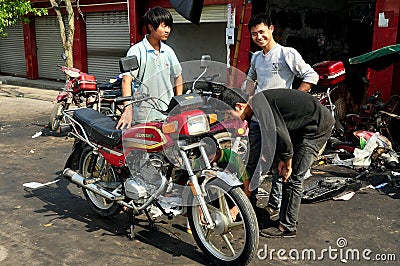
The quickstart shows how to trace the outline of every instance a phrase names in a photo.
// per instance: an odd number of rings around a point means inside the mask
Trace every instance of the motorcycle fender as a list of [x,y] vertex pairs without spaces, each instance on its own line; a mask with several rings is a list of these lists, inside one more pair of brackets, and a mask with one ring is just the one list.
[[73,146],[72,151],[68,158],[64,167],[64,169],[69,168],[75,171],[78,171],[79,169],[79,163],[80,157],[84,148],[84,145],[87,145],[81,141],[75,141],[74,145]]
[[228,187],[232,188],[234,187],[241,186],[242,184],[238,178],[234,175],[230,173],[226,172],[211,170],[210,170],[206,169],[208,170],[203,170],[202,175],[208,178],[210,181],[206,181],[206,183],[215,182],[214,179],[220,180],[225,183]]
[[57,101],[62,101],[68,98],[69,96],[69,94],[67,92],[63,91],[59,93],[57,97]]
[[[215,185],[220,187],[226,191],[230,191],[232,188],[237,187],[243,185],[236,176],[230,173],[212,170],[203,170],[203,176],[207,177],[205,181],[200,186],[207,186],[207,184],[211,185]],[[186,186],[182,193],[182,215],[186,215],[188,206],[191,206],[193,197],[193,194],[189,186]]]

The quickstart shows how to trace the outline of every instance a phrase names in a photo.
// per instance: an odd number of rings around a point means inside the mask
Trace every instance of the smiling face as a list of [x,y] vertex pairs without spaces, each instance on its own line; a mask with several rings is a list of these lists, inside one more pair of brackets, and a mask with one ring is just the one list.
[[265,53],[272,49],[272,48],[276,43],[273,38],[272,32],[273,34],[274,27],[273,25],[269,26],[268,27],[265,23],[261,23],[254,26],[250,29],[252,40],[259,46],[263,49],[264,53]]

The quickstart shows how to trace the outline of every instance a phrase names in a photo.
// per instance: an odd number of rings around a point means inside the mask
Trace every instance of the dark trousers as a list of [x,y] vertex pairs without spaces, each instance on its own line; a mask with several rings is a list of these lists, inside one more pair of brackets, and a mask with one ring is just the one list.
[[286,183],[282,183],[282,199],[280,211],[280,222],[282,226],[288,230],[293,231],[297,230],[296,224],[298,217],[301,201],[303,194],[303,187],[304,177],[307,171],[318,154],[319,150],[323,147],[329,138],[331,133],[331,128],[325,132],[325,134],[314,139],[306,139],[299,137],[300,138],[293,137],[292,140],[294,154],[292,160],[292,173]]
[[260,176],[261,148],[262,143],[261,142],[261,137],[262,139],[259,123],[255,121],[251,121],[249,128],[249,135],[248,133],[249,141],[249,157],[246,165],[246,169],[251,179],[250,183],[249,190],[252,191],[252,195],[250,199],[253,205],[256,205],[257,201],[256,196],[258,192],[259,180]]

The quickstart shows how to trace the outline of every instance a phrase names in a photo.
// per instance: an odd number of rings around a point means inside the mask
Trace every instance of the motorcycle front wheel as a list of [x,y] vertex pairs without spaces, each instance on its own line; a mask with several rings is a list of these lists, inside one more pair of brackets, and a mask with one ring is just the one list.
[[50,120],[49,122],[50,130],[55,131],[58,129],[64,116],[63,113],[63,111],[68,109],[68,104],[64,101],[60,101],[55,104],[50,115]]
[[218,265],[248,265],[255,255],[259,240],[259,234],[257,218],[250,202],[241,188],[237,187],[227,191],[217,184],[211,184],[206,187],[207,193],[206,200],[208,209],[216,228],[211,229],[207,228],[204,216],[200,207],[196,202],[192,206],[188,208],[188,217],[190,226],[195,240],[200,249]]
[[[121,211],[122,207],[114,201],[105,198],[89,190],[82,188],[84,194],[87,201],[93,210],[100,215],[104,217],[111,216]],[[97,178],[101,178],[100,184],[101,183],[105,185],[101,186],[106,190],[111,191],[115,189],[111,185],[117,183],[117,177],[115,172],[112,167],[107,164],[103,156],[99,153],[92,177]],[[80,161],[80,166],[79,170],[82,176],[89,178],[90,174],[88,172],[90,161],[93,155],[91,147],[87,147],[83,150]],[[110,184],[111,186],[106,186],[106,184]]]

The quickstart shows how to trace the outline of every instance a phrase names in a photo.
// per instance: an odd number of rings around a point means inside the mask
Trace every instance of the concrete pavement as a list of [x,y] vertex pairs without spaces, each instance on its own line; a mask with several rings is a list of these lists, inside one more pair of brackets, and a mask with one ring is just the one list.
[[11,76],[0,75],[0,84],[4,84],[20,86],[37,88],[44,89],[55,90],[59,90],[64,87],[64,82],[60,81],[44,80],[45,79],[34,80],[21,77]]
[[[131,265],[209,265],[209,260],[199,250],[192,237],[185,232],[185,218],[178,216],[169,222],[165,217],[157,220],[157,230],[150,232],[143,217],[139,217],[139,223],[136,228],[137,238],[133,241],[128,241],[125,235],[128,227],[127,218],[123,214],[108,218],[98,217],[86,203],[80,190],[61,177],[61,171],[72,147],[73,139],[50,135],[45,128],[57,91],[50,89],[43,90],[47,81],[34,81],[18,78],[23,84],[0,85],[0,147],[4,156],[0,165],[0,218],[0,265],[110,265],[117,261],[122,264]],[[399,192],[388,191],[389,187],[381,189],[366,188],[357,192],[350,201],[335,201],[331,200],[313,204],[302,204],[299,220],[299,230],[296,238],[288,239],[272,239],[260,237],[259,251],[250,265],[341,265],[348,263],[355,265],[398,265],[400,241],[400,210]],[[306,181],[306,186],[324,176],[338,176],[353,177],[358,174],[352,169],[331,165],[321,165],[312,170],[312,177]],[[37,190],[23,190],[22,183],[38,181],[43,183],[60,179],[57,184]],[[364,187],[385,173],[374,174],[363,180]],[[269,192],[271,179],[267,177],[261,186]],[[264,207],[267,200],[265,196],[259,198],[259,207]],[[32,138],[39,131],[44,131],[40,137]]]

